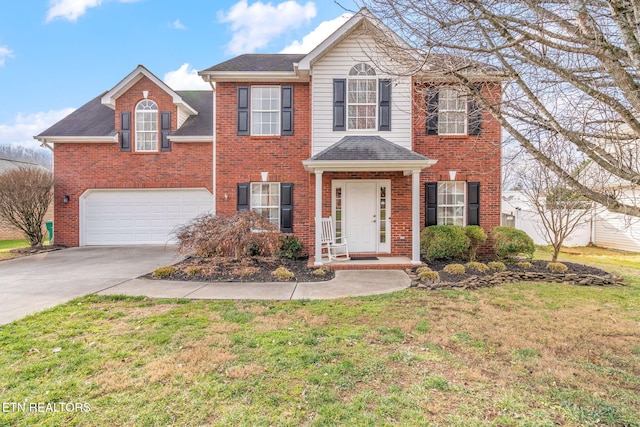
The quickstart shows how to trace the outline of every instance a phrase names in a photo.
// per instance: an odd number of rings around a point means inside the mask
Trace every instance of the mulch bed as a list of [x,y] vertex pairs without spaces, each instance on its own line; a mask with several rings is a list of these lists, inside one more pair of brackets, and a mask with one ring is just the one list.
[[[325,281],[335,277],[334,271],[326,270],[324,276],[318,276],[311,273],[315,270],[307,267],[308,258],[302,258],[294,260],[271,257],[248,257],[237,260],[225,257],[214,257],[208,258],[192,256],[175,265],[178,271],[166,279],[172,280],[218,282],[274,282],[279,281],[302,282]],[[280,280],[271,274],[281,265],[294,274],[294,278],[290,280]],[[152,272],[142,277],[154,279]]]
[[[442,282],[460,282],[473,276],[490,276],[495,272],[488,272],[468,271],[464,274],[455,275],[442,271],[445,266],[454,263],[465,264],[469,261],[463,260],[439,260],[437,261],[430,261],[425,263],[433,270],[438,271]],[[546,267],[549,261],[535,260],[518,260],[516,261],[505,261],[506,271],[521,272],[548,273],[549,271]],[[608,276],[608,273],[598,268],[585,265],[567,262],[562,263],[568,267],[566,274],[585,274],[597,276]],[[523,268],[517,265],[517,261],[524,261],[529,262],[534,266],[531,268]]]
[[68,248],[66,246],[60,245],[50,245],[46,246],[39,246],[19,248],[9,250],[9,253],[21,255],[31,255],[35,254],[55,251]]

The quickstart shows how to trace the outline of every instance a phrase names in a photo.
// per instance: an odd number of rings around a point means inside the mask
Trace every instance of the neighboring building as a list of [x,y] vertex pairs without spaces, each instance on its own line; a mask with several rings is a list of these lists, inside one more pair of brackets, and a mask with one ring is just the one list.
[[[585,246],[591,244],[598,246],[620,250],[635,252],[640,252],[640,218],[610,212],[601,207],[593,210],[591,215],[570,234],[564,242],[564,246]],[[535,244],[546,245],[550,243],[543,230],[543,225],[539,214],[521,191],[504,191],[502,197],[502,225],[512,226],[525,232],[533,239]],[[635,200],[628,191],[628,201],[633,204]]]
[[[112,89],[94,99],[35,138],[54,145],[54,168],[58,181],[55,198],[57,243],[72,245],[163,243],[170,241],[174,226],[207,211],[227,215],[244,208],[262,213],[285,231],[298,235],[311,255],[319,255],[320,218],[332,216],[338,235],[348,237],[349,252],[404,256],[419,263],[419,233],[426,224],[480,224],[486,231],[500,223],[500,124],[465,97],[434,66],[412,77],[396,77],[383,71],[398,66],[387,56],[384,65],[371,60],[385,57],[371,31],[397,43],[404,43],[364,8],[310,53],[305,55],[242,55],[199,72],[211,84],[215,91],[173,91],[141,65]],[[501,76],[497,69],[476,63],[469,77],[484,94],[499,102],[501,95]]]
[[[0,240],[12,240],[25,239],[24,233],[20,230],[12,225],[5,222],[0,219]],[[35,163],[0,158],[0,174],[22,167],[32,167],[46,169],[42,166]],[[53,220],[53,201],[48,209],[44,219],[46,221]],[[44,238],[48,239],[48,235]]]

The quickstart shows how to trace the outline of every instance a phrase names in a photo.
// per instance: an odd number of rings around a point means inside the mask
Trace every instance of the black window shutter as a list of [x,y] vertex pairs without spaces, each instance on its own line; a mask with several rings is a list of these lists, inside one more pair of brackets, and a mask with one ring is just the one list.
[[438,135],[438,112],[439,92],[437,87],[432,86],[427,88],[426,103],[426,135]]
[[346,131],[346,105],[345,101],[346,95],[346,79],[334,79],[333,84],[333,131]]
[[242,86],[238,87],[237,118],[237,135],[249,135],[249,121],[249,87]]
[[293,199],[292,195],[293,191],[293,183],[281,183],[281,231],[284,233],[293,233]]
[[391,80],[384,80],[380,79],[379,82],[379,131],[390,131],[391,129]]
[[120,147],[121,151],[131,151],[131,141],[130,120],[131,112],[121,112],[121,118],[120,122],[121,126],[120,131]]
[[429,182],[425,184],[425,197],[426,201],[425,222],[425,226],[437,225],[437,182]]
[[171,112],[161,112],[161,151],[166,152],[171,151],[171,143],[168,137],[171,129]]
[[479,213],[480,199],[480,182],[469,182],[467,191],[468,199],[468,208],[467,225],[480,225],[480,217]]
[[281,116],[281,135],[287,135],[285,136],[293,135],[293,86],[283,86],[282,88],[281,103],[282,101]]
[[250,183],[237,183],[237,211],[247,210],[251,209],[249,204],[250,198]]
[[[468,112],[468,135],[479,135],[481,131],[482,119],[482,111],[478,103],[474,98],[470,97],[467,104]],[[482,89],[478,86],[477,90],[479,91]]]

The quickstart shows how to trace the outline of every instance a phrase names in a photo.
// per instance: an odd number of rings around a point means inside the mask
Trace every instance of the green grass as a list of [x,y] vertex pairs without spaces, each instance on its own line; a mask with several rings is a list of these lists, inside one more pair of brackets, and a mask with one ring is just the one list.
[[24,239],[20,239],[22,240],[0,240],[0,251],[26,247],[29,246],[28,240]]
[[0,400],[4,403],[77,403],[86,411],[56,412],[4,411],[0,416],[0,425],[55,426],[111,425],[115,426],[148,425],[409,426],[640,426],[640,268],[616,265],[614,255],[607,259],[587,260],[625,274],[628,287],[584,287],[555,284],[519,283],[474,291],[425,291],[413,289],[387,295],[326,301],[202,301],[86,296],[0,328]]

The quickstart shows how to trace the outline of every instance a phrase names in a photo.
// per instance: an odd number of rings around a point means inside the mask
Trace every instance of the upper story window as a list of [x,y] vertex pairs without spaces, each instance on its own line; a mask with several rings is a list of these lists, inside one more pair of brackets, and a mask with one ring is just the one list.
[[391,80],[378,78],[373,67],[365,63],[358,63],[350,69],[347,78],[333,79],[333,131],[361,130],[372,131],[391,131]]
[[438,129],[438,134],[443,135],[463,135],[467,133],[467,97],[462,94],[457,88],[441,88],[439,94]]
[[150,100],[146,99],[137,104],[135,111],[135,143],[136,151],[147,152],[158,151],[158,107],[156,103]]
[[462,87],[450,86],[432,86],[427,88],[426,101],[426,131],[427,135],[479,135],[482,130],[482,111],[479,107],[478,103]]
[[251,89],[251,135],[280,135],[280,109],[281,99],[279,86],[253,86]]
[[376,130],[377,91],[378,83],[375,71],[370,65],[363,63],[359,63],[350,69],[347,88],[348,116],[348,129],[361,130]]
[[293,86],[277,86],[257,85],[255,86],[239,86],[237,94],[237,135],[243,135],[266,136],[293,135],[294,102],[293,91]]

